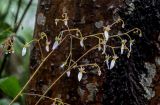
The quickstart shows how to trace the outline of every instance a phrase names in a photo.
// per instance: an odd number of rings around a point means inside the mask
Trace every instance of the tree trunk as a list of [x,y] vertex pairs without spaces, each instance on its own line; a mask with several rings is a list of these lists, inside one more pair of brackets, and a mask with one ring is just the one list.
[[[88,73],[84,73],[81,81],[79,82],[77,76],[79,72],[79,68],[72,68],[70,77],[67,77],[67,74],[63,75],[52,87],[45,96],[62,99],[63,102],[73,105],[144,105],[148,104],[147,97],[149,101],[152,96],[152,89],[146,96],[146,92],[148,88],[143,82],[144,78],[148,81],[155,76],[149,76],[146,74],[152,75],[156,69],[156,67],[158,71],[159,63],[154,63],[155,56],[157,56],[157,49],[154,44],[157,43],[157,34],[160,32],[156,31],[153,36],[149,36],[153,31],[147,27],[147,16],[145,16],[143,21],[141,19],[143,11],[138,9],[139,4],[134,4],[136,7],[135,11],[129,11],[125,3],[120,0],[40,0],[39,2],[37,14],[36,25],[34,38],[36,39],[40,38],[42,31],[46,34],[48,38],[51,41],[50,48],[51,50],[52,46],[55,41],[55,37],[59,35],[62,30],[66,30],[68,29],[62,22],[58,22],[58,25],[55,24],[55,19],[61,19],[63,13],[67,13],[69,18],[68,23],[69,28],[72,29],[79,28],[84,36],[98,33],[103,32],[103,27],[113,23],[119,15],[123,20],[124,18],[126,24],[124,29],[120,30],[120,24],[116,25],[116,27],[112,29],[112,34],[116,34],[118,30],[125,31],[137,27],[141,29],[144,35],[145,36],[141,38],[137,37],[132,37],[137,39],[133,47],[133,51],[130,58],[128,59],[126,54],[119,56],[118,60],[115,66],[112,70],[108,70],[105,61],[105,59],[101,52],[96,51],[97,49],[90,52],[77,62],[78,65],[90,63],[96,63],[99,65],[102,75],[98,76],[97,72],[97,68],[90,66],[85,67],[85,71]],[[75,61],[90,49],[98,43],[98,39],[92,38],[84,41],[85,48],[81,47],[79,39],[71,39],[68,36],[58,47],[44,62],[35,76],[30,83],[28,90],[28,93],[30,93],[42,95],[52,83],[56,81],[59,76],[64,73],[67,67],[61,68],[60,65],[66,60],[70,53],[70,42],[73,41],[72,50],[72,56],[74,61]],[[31,75],[36,70],[44,59],[49,53],[45,50],[46,44],[45,38],[39,42],[41,43],[33,43],[33,49],[31,55],[31,61],[30,65]],[[27,101],[27,105],[34,105],[38,101],[40,97],[34,96],[27,96],[26,103]],[[37,105],[51,105],[54,101],[44,98]],[[110,45],[116,45],[120,43],[113,39],[113,42],[109,42]],[[77,34],[74,32],[69,32],[63,35]],[[154,102],[151,102],[151,105],[157,105],[159,103],[153,104],[152,103],[157,102],[153,98]],[[156,90],[156,97],[158,97],[158,91]],[[154,27],[158,25],[159,27],[159,24],[154,23]],[[160,84],[154,88],[157,90]],[[149,47],[152,51],[147,51]],[[108,50],[109,55],[112,51]],[[141,14],[139,16],[138,10]],[[139,17],[137,20],[137,13]],[[142,21],[143,23],[138,23]],[[148,40],[149,37],[151,41]],[[145,23],[145,26],[142,24]],[[156,59],[160,59],[156,57]]]

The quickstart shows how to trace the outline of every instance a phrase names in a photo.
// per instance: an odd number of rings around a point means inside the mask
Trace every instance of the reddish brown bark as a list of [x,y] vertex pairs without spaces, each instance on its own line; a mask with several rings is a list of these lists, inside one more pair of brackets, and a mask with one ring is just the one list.
[[[95,27],[95,23],[101,21],[105,23],[109,23],[113,22],[112,18],[113,14],[112,12],[108,12],[109,6],[114,5],[116,7],[120,6],[121,2],[118,0],[111,1],[105,0],[100,0],[96,1],[92,0],[41,0],[38,5],[37,20],[34,38],[38,38],[41,32],[45,32],[48,36],[49,40],[51,40],[53,45],[55,36],[57,36],[61,30],[66,28],[61,24],[55,25],[54,19],[61,18],[63,11],[68,13],[69,20],[69,24],[70,28],[74,28],[78,27],[84,35],[91,34],[103,31]],[[101,65],[100,66],[102,70],[103,74],[100,78],[95,74],[91,73],[87,75],[88,79],[78,82],[77,77],[77,70],[73,70],[69,79],[66,75],[61,79],[56,84],[48,93],[47,96],[54,98],[57,97],[61,98],[63,101],[68,103],[72,105],[80,105],[84,104],[93,105],[101,105],[103,96],[103,89],[102,85],[105,80],[105,73],[104,64],[103,60],[99,54],[91,52],[79,62],[82,62],[88,61],[93,63],[96,62]],[[65,61],[66,57],[69,53],[69,43],[68,38],[49,58],[40,69],[39,73],[36,75],[30,84],[29,91],[27,92],[42,94],[47,88],[64,70],[60,69],[59,65],[64,61]],[[72,42],[74,43],[73,47],[74,56],[73,54],[75,60],[94,45],[98,41],[92,39],[86,43],[86,50],[83,50],[79,45],[78,39]],[[35,44],[32,52],[31,61],[31,71],[33,72],[38,66],[41,61],[40,50],[39,52],[38,44]],[[27,101],[28,105],[34,105],[38,98],[39,97],[27,97]],[[53,103],[49,100],[46,99],[41,101],[39,105],[49,104]],[[45,42],[43,41],[39,43],[41,43],[44,55],[45,57],[47,54],[45,48]],[[87,68],[90,69],[92,68]]]
[[[142,94],[144,93],[141,86],[139,86],[139,79],[137,75],[137,72],[141,72],[140,69],[144,69],[142,66],[145,61],[141,61],[141,57],[138,55],[134,56],[129,60],[125,58],[120,60],[121,62],[115,72],[109,74],[113,80],[106,80],[106,67],[104,63],[104,59],[99,53],[92,51],[86,56],[78,62],[79,64],[87,62],[95,63],[94,62],[98,63],[101,68],[102,72],[102,76],[100,77],[93,73],[88,73],[81,82],[78,82],[77,76],[78,72],[76,69],[72,70],[71,77],[69,78],[65,75],[57,82],[47,94],[47,96],[54,98],[57,97],[62,99],[63,101],[72,105],[102,105],[104,97],[107,97],[106,103],[113,105],[120,105],[118,101],[122,103],[122,105],[128,105],[129,103],[132,105],[144,105],[145,101]],[[83,35],[93,34],[95,33],[102,32],[104,28],[97,28],[97,23],[101,21],[103,22],[103,25],[110,24],[114,21],[113,18],[115,18],[117,11],[123,4],[121,0],[40,0],[39,2],[37,14],[35,33],[34,38],[39,38],[41,32],[45,32],[48,36],[52,43],[50,47],[51,48],[54,41],[55,36],[57,36],[61,30],[66,29],[64,25],[60,23],[56,27],[54,19],[61,18],[62,12],[67,12],[69,19],[69,24],[70,28],[78,28],[82,31]],[[59,67],[66,58],[69,53],[69,39],[68,37],[49,58],[45,62],[40,69],[38,73],[31,82],[28,91],[29,93],[33,93],[42,94],[46,91],[47,87],[61,75],[65,71]],[[79,40],[73,40],[73,57],[75,61],[77,59],[89,49],[97,43],[97,40],[91,39],[86,42],[86,49],[81,48],[79,44]],[[34,44],[31,56],[31,63],[30,67],[32,74],[40,63],[41,59],[40,49],[38,48],[38,44]],[[115,94],[108,94],[112,97],[108,99],[109,96],[104,96],[104,86],[103,86],[106,81],[114,84],[114,88],[110,89]],[[27,105],[34,105],[40,97],[27,96]],[[156,92],[156,96],[151,103],[151,105],[157,105],[158,100],[159,96],[159,83],[155,88]],[[40,101],[39,105],[49,105],[53,102],[47,99],[43,99],[45,100]],[[43,46],[42,47],[44,58],[47,54],[45,50],[45,40],[44,40],[39,43]],[[123,78],[127,75],[127,80],[118,82],[118,86],[115,81],[115,77],[118,81],[119,77],[122,80],[119,75]],[[119,88],[123,88],[123,86],[130,91],[125,93],[125,89],[119,92]],[[119,95],[122,91],[122,94],[127,94],[128,97],[122,97]],[[141,49],[140,44],[137,48],[139,52]],[[108,82],[107,89],[111,88]],[[124,76],[123,74],[120,70],[124,70]],[[88,70],[93,70],[89,66]],[[139,88],[138,93],[135,88]],[[159,76],[158,79],[154,80],[157,82],[159,80]],[[116,41],[110,44],[116,44]],[[120,96],[111,96],[116,94]],[[129,98],[135,99],[135,102]],[[135,64],[138,62],[143,64]],[[134,54],[137,54],[135,49]],[[134,85],[136,80],[137,85]],[[119,93],[115,93],[114,90],[117,92]],[[129,102],[132,101],[132,104]]]

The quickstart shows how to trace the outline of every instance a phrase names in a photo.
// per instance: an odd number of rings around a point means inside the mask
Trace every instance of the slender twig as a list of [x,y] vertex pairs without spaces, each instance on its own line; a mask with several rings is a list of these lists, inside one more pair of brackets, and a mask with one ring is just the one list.
[[14,32],[17,32],[25,16],[31,5],[33,1],[34,0],[30,0],[23,13],[21,18],[20,19],[20,20],[14,30],[16,31]]
[[18,5],[15,17],[15,27],[18,19],[20,9],[22,2],[22,0],[19,0],[17,4]]

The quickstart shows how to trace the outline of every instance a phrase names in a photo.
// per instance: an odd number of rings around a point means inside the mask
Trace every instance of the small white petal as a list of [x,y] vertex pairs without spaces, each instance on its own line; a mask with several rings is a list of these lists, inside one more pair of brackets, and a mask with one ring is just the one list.
[[25,56],[27,51],[27,48],[25,47],[23,47],[22,52],[22,56]]
[[70,77],[71,72],[69,71],[66,72],[68,78],[69,77]]
[[80,46],[83,47],[84,47],[84,38],[81,38],[80,42]]
[[122,44],[121,47],[121,54],[123,54],[124,50],[124,44]]
[[105,40],[108,41],[109,37],[109,35],[108,31],[105,30],[104,32]]
[[105,61],[108,69],[109,69],[109,60],[107,60]]
[[127,56],[129,59],[130,56],[130,52],[128,52]]
[[116,55],[114,55],[110,65],[110,69],[114,69],[112,68],[115,66],[115,62],[117,58],[118,60],[118,56]]
[[142,33],[141,34],[140,32],[139,37],[142,37]]
[[68,20],[66,18],[64,21],[64,25],[67,26],[68,26]]
[[123,54],[125,47],[125,43],[126,45],[127,40],[122,40],[121,44],[122,42],[121,49],[121,54]]
[[56,102],[54,102],[50,105],[56,105]]
[[78,74],[78,81],[81,81],[83,74],[84,73],[80,72]]
[[47,46],[45,48],[48,53],[49,51],[49,45],[45,45]]
[[102,50],[101,49],[101,45],[99,43],[98,47],[98,51]]
[[101,76],[102,73],[101,70],[98,70],[98,76]]
[[111,62],[110,66],[110,70],[111,68],[112,70],[115,65],[115,61],[114,58]]
[[130,50],[129,48],[130,52],[132,51],[132,47],[134,40],[131,40],[130,43]]
[[130,53],[132,50],[132,43],[130,43]]
[[59,67],[63,68],[64,68],[64,67],[66,64],[66,62],[65,62]]
[[57,27],[57,25],[59,20],[57,19],[55,19],[55,23]]
[[106,44],[103,44],[103,50],[102,54],[105,54],[106,52]]
[[126,27],[125,26],[124,22],[122,25],[122,28]]
[[55,23],[57,27],[58,22],[56,20]]
[[106,58],[105,62],[107,66],[108,70],[109,68],[109,62],[110,56],[108,55],[106,55],[105,60]]
[[79,35],[77,31],[76,34],[77,38]]
[[55,50],[58,46],[59,45],[58,41],[55,41],[53,45],[52,50]]

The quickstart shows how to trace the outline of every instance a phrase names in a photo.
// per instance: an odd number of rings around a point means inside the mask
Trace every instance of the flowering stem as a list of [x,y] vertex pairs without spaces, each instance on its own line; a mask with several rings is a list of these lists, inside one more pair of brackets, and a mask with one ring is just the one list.
[[40,98],[35,105],[39,105],[38,104],[43,98],[47,93],[58,81],[59,80],[63,77],[63,74],[64,76],[67,72],[68,71],[72,69],[72,66],[73,68],[75,64],[79,61],[86,55],[90,52],[98,47],[98,45],[95,46],[90,49],[84,54],[76,61],[70,66],[69,66],[67,70],[65,71],[53,82],[44,93]]
[[111,27],[116,24],[120,22],[122,22],[123,25],[124,23],[125,22],[121,19],[119,19],[110,25],[109,26]]
[[[28,85],[30,82],[38,72],[41,67],[44,63],[50,56],[54,51],[53,49],[42,61],[38,67],[29,79],[19,92],[15,97],[9,104],[10,105],[12,105],[16,100],[22,93]],[[64,37],[60,43],[60,44],[65,40],[67,36],[65,37]]]

